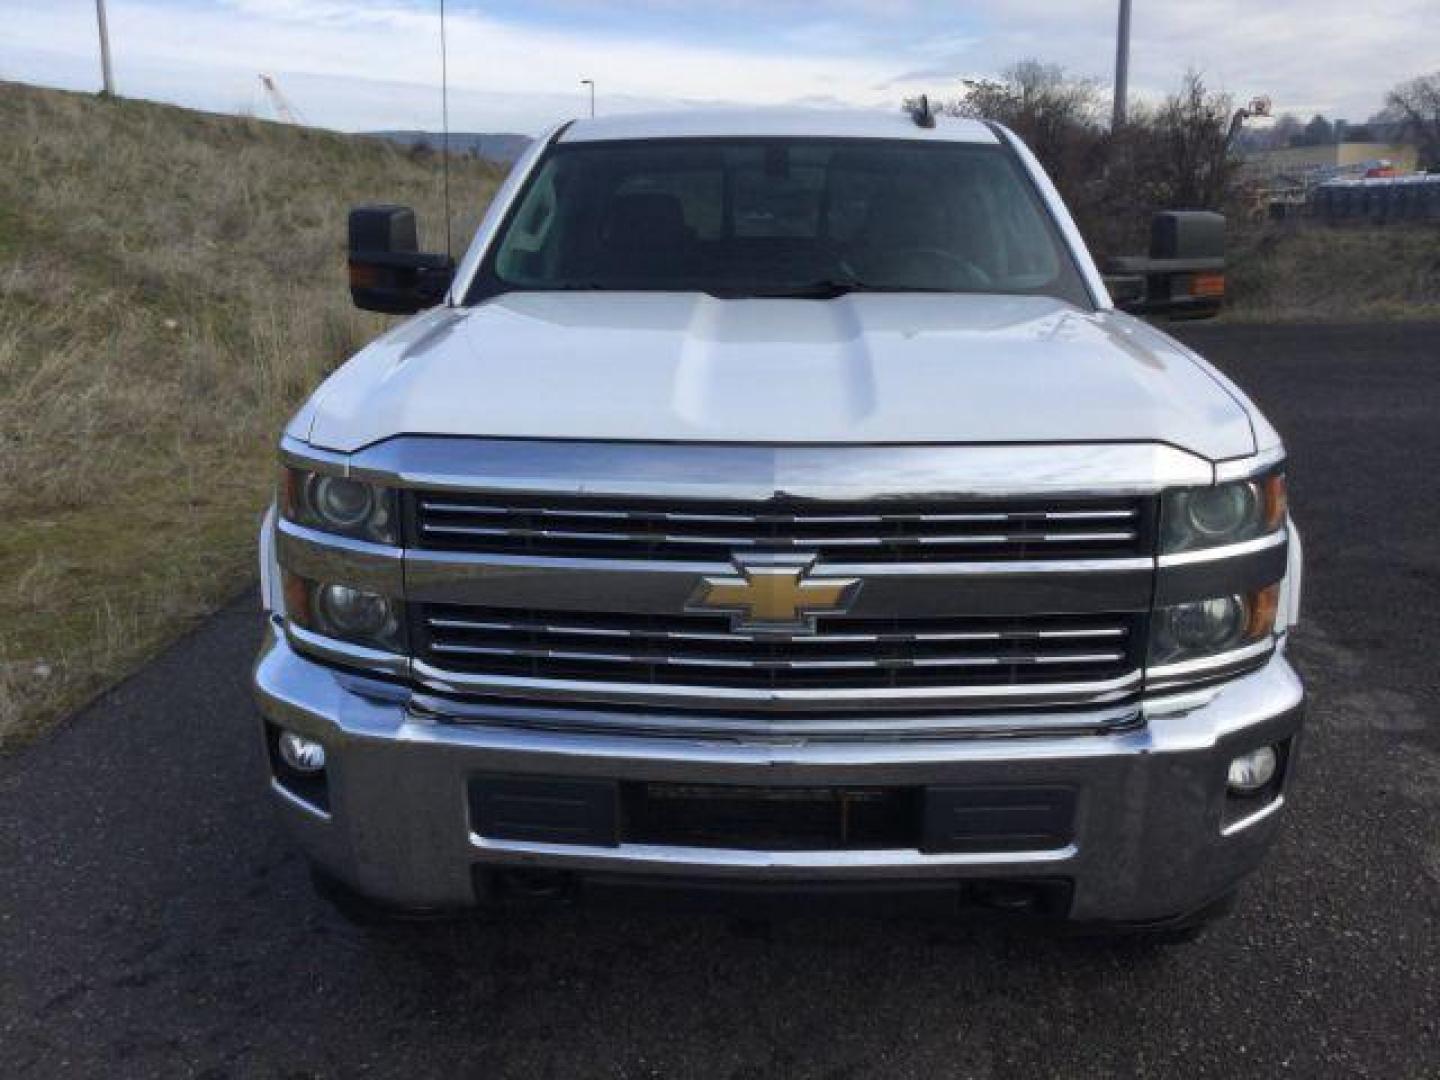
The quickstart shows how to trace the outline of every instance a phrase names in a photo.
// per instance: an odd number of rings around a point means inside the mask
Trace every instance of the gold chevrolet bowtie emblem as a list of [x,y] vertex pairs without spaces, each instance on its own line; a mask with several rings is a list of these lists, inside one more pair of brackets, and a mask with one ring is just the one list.
[[862,583],[856,578],[807,578],[815,562],[815,556],[749,555],[735,557],[736,575],[702,578],[688,606],[691,611],[730,612],[732,630],[783,633],[814,633],[816,615],[843,612],[852,605]]

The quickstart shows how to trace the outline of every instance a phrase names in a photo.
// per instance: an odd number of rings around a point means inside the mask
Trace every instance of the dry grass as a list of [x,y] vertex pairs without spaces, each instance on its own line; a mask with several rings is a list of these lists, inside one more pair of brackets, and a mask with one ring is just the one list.
[[1230,302],[1225,316],[1228,320],[1253,322],[1292,321],[1350,322],[1440,318],[1440,226],[1415,224],[1382,228],[1273,227],[1239,235],[1230,244],[1228,273]]
[[[275,437],[290,412],[329,370],[380,330],[385,321],[350,308],[343,275],[344,211],[354,203],[375,199],[410,203],[432,228],[441,222],[437,165],[369,140],[136,102],[118,102],[0,83],[0,513],[7,524],[0,545],[0,748],[36,730],[134,666],[198,617],[232,596],[254,576],[254,532],[272,480]],[[490,167],[466,162],[452,176],[460,237],[473,226],[499,177]]]

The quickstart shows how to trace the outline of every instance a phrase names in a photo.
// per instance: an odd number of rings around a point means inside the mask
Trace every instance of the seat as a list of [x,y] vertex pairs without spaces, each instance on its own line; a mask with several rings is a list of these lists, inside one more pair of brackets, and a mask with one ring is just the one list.
[[618,196],[611,201],[602,231],[603,247],[602,260],[606,270],[619,276],[645,278],[671,276],[684,270],[691,247],[691,236],[685,222],[683,207],[678,198],[667,193],[638,193]]

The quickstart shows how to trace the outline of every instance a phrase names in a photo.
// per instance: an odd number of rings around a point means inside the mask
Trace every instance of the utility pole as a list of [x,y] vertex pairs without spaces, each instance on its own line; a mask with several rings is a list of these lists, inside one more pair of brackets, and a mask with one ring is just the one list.
[[1131,14],[1131,0],[1120,0],[1118,25],[1112,130],[1118,130],[1126,124]]
[[590,117],[595,118],[595,84],[593,79],[582,79],[580,84],[589,86],[589,95]]
[[102,95],[108,97],[114,96],[114,86],[109,43],[105,0],[96,0],[98,28],[100,44],[102,75],[103,82]]

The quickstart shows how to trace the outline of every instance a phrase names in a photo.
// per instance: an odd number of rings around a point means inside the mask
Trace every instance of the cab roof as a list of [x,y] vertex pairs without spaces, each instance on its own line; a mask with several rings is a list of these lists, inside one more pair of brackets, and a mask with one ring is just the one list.
[[994,145],[999,141],[991,128],[981,121],[937,115],[933,128],[920,127],[908,113],[900,110],[769,109],[731,110],[696,109],[676,112],[623,114],[578,120],[566,127],[557,141],[565,143],[682,138],[824,138],[901,139],[928,142],[957,142]]

